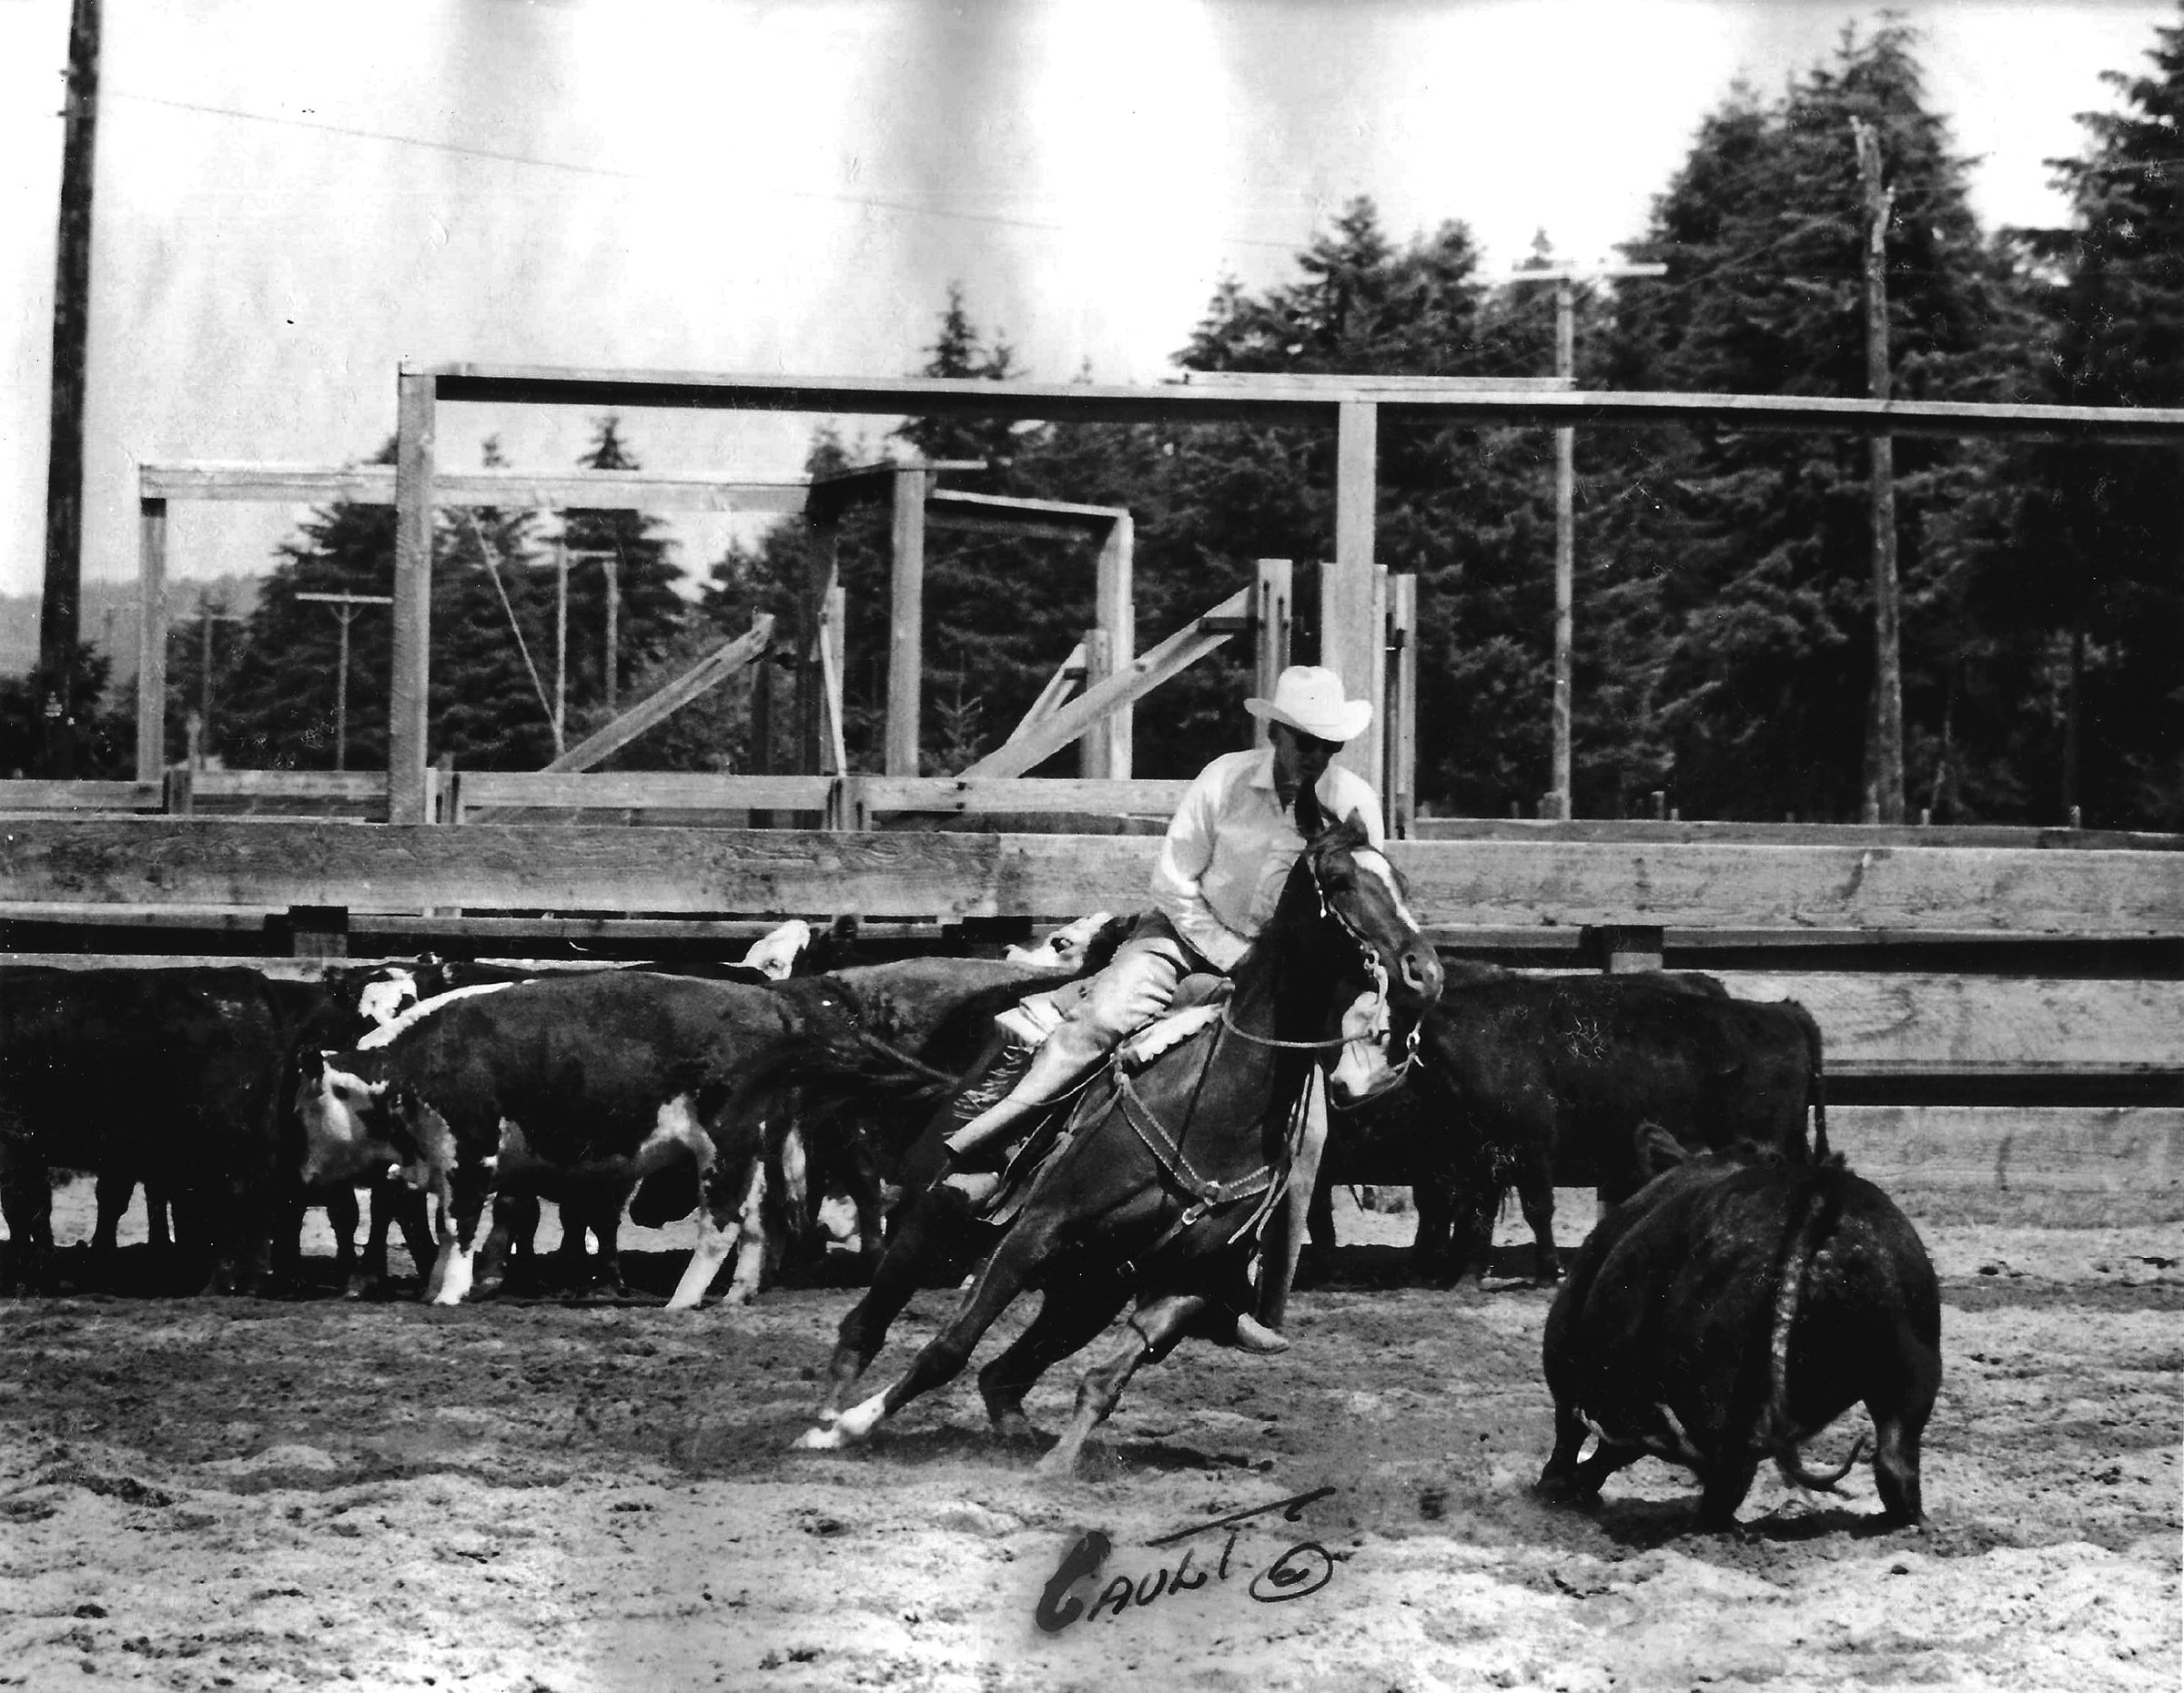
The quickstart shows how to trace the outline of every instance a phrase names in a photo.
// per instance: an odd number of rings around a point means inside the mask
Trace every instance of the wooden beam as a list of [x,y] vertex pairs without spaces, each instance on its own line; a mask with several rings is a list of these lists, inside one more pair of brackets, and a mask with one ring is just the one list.
[[139,659],[136,682],[137,713],[136,769],[138,782],[157,783],[165,765],[164,739],[166,718],[167,618],[166,598],[167,511],[165,498],[140,498],[139,550]]
[[1573,378],[1562,374],[1542,377],[1492,377],[1363,373],[1201,371],[1187,370],[1180,380],[1185,386],[1223,391],[1293,393],[1302,396],[1334,396],[1340,399],[1394,396],[1424,397],[1495,393],[1568,390],[1574,387]]
[[1142,696],[1228,641],[1232,631],[1209,629],[1216,621],[1239,618],[1249,606],[1250,590],[1238,592],[1118,671],[1114,676],[1057,710],[1032,733],[998,749],[958,773],[966,777],[1020,776],[1075,740],[1109,710]]
[[844,725],[843,666],[846,612],[844,589],[838,584],[829,587],[822,602],[818,644],[823,745],[827,758],[822,773],[838,777],[848,773]]
[[2074,1193],[2106,1197],[2108,1204],[2129,1207],[2135,1199],[2161,1209],[2132,1221],[2169,1220],[2184,1174],[2184,1110],[2156,1108],[2117,1109],[1931,1107],[1874,1106],[1830,1110],[1831,1142],[1857,1171],[1894,1192],[1909,1187],[2002,1196],[2021,1189],[2030,1196]]
[[1127,509],[1026,498],[981,494],[948,490],[933,490],[926,496],[927,522],[932,527],[987,531],[1036,537],[1055,534],[1106,538],[1117,519],[1128,517]]
[[913,776],[920,773],[923,595],[925,556],[925,507],[927,476],[920,471],[905,470],[895,473],[891,542],[892,557],[887,710],[883,770],[889,775]]
[[2184,1071],[2184,982],[2117,979],[2058,979],[1931,974],[1771,973],[1736,971],[1718,976],[1734,998],[1756,1000],[1795,999],[1812,1013],[1825,1033],[1826,1063],[1876,1068],[1895,1064],[2017,1070],[2103,1067]]
[[[440,506],[635,511],[648,512],[694,512],[794,514],[804,512],[809,485],[804,482],[746,482],[723,478],[625,471],[530,472],[512,469],[440,473],[435,480],[435,502]],[[197,502],[386,505],[396,504],[397,467],[379,463],[334,467],[197,461],[142,464],[137,474],[141,497]]]
[[1389,776],[1384,797],[1388,807],[1388,827],[1401,838],[1412,835],[1417,796],[1417,757],[1416,694],[1418,673],[1418,577],[1407,573],[1389,578],[1390,663],[1394,672],[1385,694],[1389,703],[1386,749]]
[[811,482],[807,513],[814,522],[836,522],[846,510],[894,502],[895,476],[909,471],[925,475],[930,494],[933,478],[945,471],[982,471],[988,468],[985,461],[907,459],[853,467],[816,478]]
[[527,808],[735,811],[755,809],[822,810],[833,779],[814,775],[753,776],[685,772],[475,772],[464,774],[465,806],[474,821],[480,806]]
[[[1092,725],[1079,741],[1080,775],[1087,779],[1111,779],[1116,774],[1111,760],[1110,728],[1119,712]],[[1087,691],[1107,682],[1116,673],[1110,635],[1107,630],[1097,627],[1087,631],[1080,646],[1085,655],[1084,685]]]
[[1337,760],[1375,786],[1380,781],[1382,714],[1377,689],[1381,627],[1373,613],[1379,411],[1373,404],[1352,400],[1340,406],[1338,437],[1334,563],[1322,568],[1320,584],[1320,664],[1340,672],[1348,695],[1375,702],[1370,725],[1346,746]]
[[635,705],[551,762],[544,769],[551,772],[584,771],[623,746],[685,705],[703,694],[761,656],[770,642],[774,620],[769,613],[756,613],[749,631],[720,646]]
[[420,369],[444,400],[503,403],[783,411],[864,415],[1159,422],[1331,422],[1345,400],[1382,405],[1401,420],[1514,426],[1633,426],[1669,423],[1750,431],[1914,434],[2116,441],[2156,445],[2184,439],[2184,408],[2077,407],[1800,396],[1543,390],[1515,378],[1488,391],[1398,390],[1382,378],[1359,377],[1347,385],[1303,390],[1279,378],[1220,384],[1138,386],[932,378],[872,378],[570,369],[472,363]]
[[430,378],[404,374],[399,382],[396,524],[389,725],[389,821],[399,826],[427,822],[426,768],[429,762],[429,668],[431,579],[435,530],[435,390]]
[[[1293,598],[1291,561],[1287,559],[1260,559],[1256,562],[1251,613],[1255,644],[1255,697],[1269,698],[1279,673],[1290,661]],[[1264,720],[1254,718],[1254,745],[1269,744],[1268,725]]]
[[1004,745],[1014,744],[1051,715],[1075,689],[1087,680],[1087,643],[1080,641],[1049,678],[1020,722],[1011,732]]
[[1558,821],[1484,817],[1428,817],[1416,820],[1415,835],[1425,841],[1504,840],[1666,845],[1819,846],[1823,846],[2117,850],[2169,852],[2184,850],[2184,835],[1985,825],[1889,826],[1633,819]]
[[157,773],[150,780],[114,780],[18,778],[0,780],[0,813],[9,814],[41,811],[158,811],[162,803],[162,782]]
[[1400,843],[1395,857],[1412,879],[1413,904],[1422,913],[1463,913],[1466,923],[1649,924],[1675,928],[1858,928],[2015,934],[2165,935],[2184,931],[2184,861],[2170,854],[1829,846],[1671,846],[1488,840]]
[[1171,816],[1190,784],[1188,779],[995,778],[948,776],[903,778],[869,776],[858,778],[864,810],[875,814],[895,811],[978,813],[1073,812],[1122,816]]
[[[1113,674],[1127,670],[1135,657],[1134,520],[1127,510],[1114,512],[1103,540],[1096,571],[1096,629],[1105,639],[1104,662],[1087,680],[1087,688]],[[1123,780],[1131,776],[1134,755],[1134,713],[1127,701],[1090,732],[1086,740],[1087,775]]]
[[[844,836],[788,831],[470,828],[103,816],[14,819],[0,836],[0,918],[13,903],[64,900],[126,906],[342,904],[364,910],[439,907],[754,914],[862,909],[876,914],[1067,917],[1140,898],[1158,842],[1121,836],[953,836],[933,848],[893,842],[860,857]],[[1952,935],[2136,937],[2184,933],[2184,860],[2172,854],[1609,845],[1394,842],[1421,921],[1519,928],[1645,922],[1683,929],[1864,929]]]

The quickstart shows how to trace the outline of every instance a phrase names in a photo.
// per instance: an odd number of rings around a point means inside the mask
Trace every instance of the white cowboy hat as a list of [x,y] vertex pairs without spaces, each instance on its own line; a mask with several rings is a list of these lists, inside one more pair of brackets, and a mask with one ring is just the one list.
[[1369,725],[1373,710],[1370,701],[1345,699],[1340,675],[1325,667],[1299,665],[1287,668],[1279,676],[1270,699],[1249,697],[1244,702],[1247,712],[1268,722],[1283,724],[1317,739],[1340,744],[1351,740]]

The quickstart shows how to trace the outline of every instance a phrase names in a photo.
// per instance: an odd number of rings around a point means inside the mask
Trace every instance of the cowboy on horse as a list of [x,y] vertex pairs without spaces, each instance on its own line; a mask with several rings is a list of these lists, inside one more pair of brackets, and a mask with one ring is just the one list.
[[[1107,1059],[1121,1041],[1169,1010],[1186,977],[1201,972],[1223,977],[1235,968],[1273,912],[1289,869],[1306,845],[1295,821],[1297,796],[1309,786],[1328,816],[1359,818],[1373,848],[1385,841],[1379,800],[1369,783],[1331,760],[1370,721],[1370,702],[1345,699],[1340,676],[1327,668],[1294,665],[1280,674],[1270,697],[1246,699],[1245,709],[1269,725],[1269,746],[1217,757],[1192,783],[1168,829],[1150,882],[1155,909],[1144,915],[1104,970],[1038,999],[1027,1015],[1052,1027],[1036,1049],[1017,1055],[1023,1067],[1012,1088],[946,1136],[952,1172],[944,1179],[980,1201],[1000,1185],[996,1176],[979,1171]],[[1234,1343],[1248,1352],[1279,1353],[1289,1345],[1278,1328],[1303,1232],[1303,1212],[1326,1130],[1324,1085],[1313,1072],[1283,1261],[1262,1269],[1259,1315],[1239,1314]]]

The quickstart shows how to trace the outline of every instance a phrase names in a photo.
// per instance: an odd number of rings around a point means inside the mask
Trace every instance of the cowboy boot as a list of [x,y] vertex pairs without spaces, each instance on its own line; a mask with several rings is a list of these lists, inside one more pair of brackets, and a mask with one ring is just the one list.
[[1249,1313],[1239,1313],[1237,1317],[1234,1336],[1230,1343],[1236,1349],[1257,1355],[1277,1354],[1287,1351],[1291,1343],[1289,1338],[1277,1330],[1268,1327]]
[[1002,1140],[1062,1096],[1070,1087],[1106,1059],[1112,1048],[1100,1033],[1080,1019],[1071,1019],[1061,1022],[1034,1054],[1028,1068],[1008,1094],[946,1136],[945,1144],[958,1165],[985,1147]]

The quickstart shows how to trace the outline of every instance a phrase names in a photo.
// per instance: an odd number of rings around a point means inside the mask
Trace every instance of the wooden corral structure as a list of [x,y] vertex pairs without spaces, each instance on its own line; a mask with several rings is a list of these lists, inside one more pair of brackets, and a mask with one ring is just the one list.
[[[1009,937],[1047,920],[1141,905],[1156,842],[1122,836],[879,831],[860,826],[889,812],[1165,814],[1176,787],[1127,780],[1127,743],[1107,742],[1107,776],[1028,783],[1014,776],[1083,735],[1162,664],[1202,641],[1252,634],[1262,670],[1277,661],[1283,573],[1269,561],[1247,593],[1095,678],[1078,699],[1038,713],[984,768],[937,777],[825,769],[733,777],[435,771],[425,758],[425,609],[434,501],[473,497],[473,479],[439,473],[431,447],[438,405],[470,401],[792,409],[814,412],[1185,421],[1237,419],[1326,424],[1339,436],[1336,556],[1321,573],[1322,659],[1362,692],[1388,652],[1388,603],[1373,561],[1373,471],[1380,415],[1544,426],[1688,421],[1731,428],[2031,435],[2171,443],[2184,438],[2184,412],[1475,388],[1395,379],[1224,379],[1166,388],[524,370],[464,366],[401,374],[393,768],[378,775],[197,774],[186,816],[158,781],[0,786],[0,940],[15,954],[396,954],[414,950],[632,957],[735,942],[781,916],[858,913],[869,932],[915,946]],[[2085,1194],[2184,1189],[2184,838],[2068,830],[1424,819],[1394,849],[1429,928],[1451,954],[1542,967],[1714,968],[1742,993],[1795,993],[1819,1016],[1854,1157],[1878,1178],[1913,1168],[1970,1186],[2045,1183]],[[934,511],[925,467],[881,469],[898,532]],[[828,816],[832,830],[725,827],[754,808]],[[352,812],[388,823],[293,816],[306,788]],[[519,807],[561,820],[547,827],[478,819]],[[1063,518],[1127,533],[1111,513],[1089,508]],[[983,522],[1027,522],[1025,512],[966,507]],[[609,505],[589,481],[563,504]],[[529,504],[496,484],[478,503]],[[759,497],[809,501],[803,487]]]

